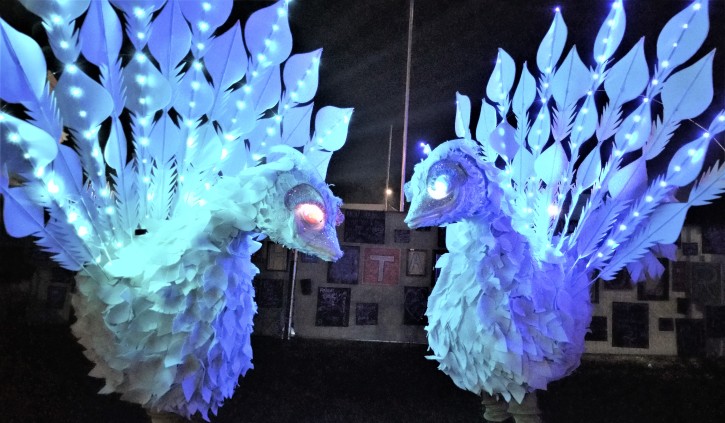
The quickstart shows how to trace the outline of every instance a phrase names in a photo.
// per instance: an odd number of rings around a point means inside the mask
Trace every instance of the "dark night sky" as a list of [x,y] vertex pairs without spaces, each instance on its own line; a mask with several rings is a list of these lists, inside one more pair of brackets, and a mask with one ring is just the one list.
[[[390,204],[398,208],[404,112],[406,60],[409,0],[296,0],[289,6],[295,53],[324,48],[320,71],[320,84],[315,101],[316,107],[330,105],[355,108],[346,145],[332,157],[327,181],[335,185],[334,191],[348,203],[382,203],[384,196],[389,131],[392,125],[392,157],[390,169],[390,186],[395,190]],[[407,178],[412,174],[413,165],[422,158],[417,143],[424,141],[435,145],[454,137],[455,91],[469,96],[474,106],[472,122],[477,122],[477,111],[500,46],[516,60],[519,71],[524,60],[528,60],[530,70],[536,75],[535,58],[539,43],[551,23],[554,7],[560,6],[569,31],[565,55],[574,43],[586,65],[592,65],[592,41],[613,1],[493,0],[416,0],[412,57]],[[653,63],[657,35],[668,19],[688,5],[689,1],[661,0],[626,0],[627,29],[616,55],[621,57],[645,34],[648,63]],[[710,1],[710,34],[697,59],[714,47],[720,47],[715,59],[714,81],[716,94],[712,106],[699,123],[706,126],[716,110],[725,107],[725,28],[713,22],[725,22],[725,0]],[[27,17],[21,6],[2,9],[0,15],[15,27]],[[263,1],[236,2],[233,13],[243,20],[250,11],[271,3]],[[725,156],[715,145],[711,150],[710,161]],[[672,144],[689,141],[676,136]]]
[[[408,0],[334,1],[303,0],[292,4],[290,12],[295,37],[302,50],[323,46],[324,50],[317,102],[355,108],[347,143],[344,148],[333,156],[328,177],[344,200],[351,203],[379,203],[383,201],[389,129],[393,125],[391,173],[391,185],[395,191],[391,205],[397,206],[403,132],[408,14]],[[472,122],[476,122],[479,105],[499,48],[505,49],[516,61],[520,72],[523,61],[529,60],[529,69],[534,73],[536,51],[552,20],[554,7],[560,6],[569,31],[568,40],[563,56],[574,43],[587,66],[593,63],[591,55],[593,40],[611,5],[612,1],[534,1],[518,0],[502,1],[466,0],[452,1],[416,0],[415,8],[412,58],[407,179],[412,173],[412,167],[421,157],[418,142],[423,141],[436,145],[454,137],[455,96],[456,90],[470,97],[474,106]],[[660,30],[669,19],[690,3],[686,1],[658,0],[625,1],[628,29],[616,55],[621,58],[644,34],[649,63],[654,63],[655,43]],[[725,22],[725,1],[719,0],[710,3],[711,31],[697,59],[716,46],[721,52],[725,46],[725,30],[713,22]],[[715,60],[714,80],[716,95],[709,113],[699,123],[706,126],[716,111],[725,107],[725,54],[718,53]],[[690,141],[675,137],[672,143]]]

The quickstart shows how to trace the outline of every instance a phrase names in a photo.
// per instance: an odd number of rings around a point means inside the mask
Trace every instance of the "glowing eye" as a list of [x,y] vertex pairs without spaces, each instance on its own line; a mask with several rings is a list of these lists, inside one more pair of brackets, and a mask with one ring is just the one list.
[[297,214],[308,224],[317,226],[323,223],[325,219],[325,214],[323,210],[319,205],[315,204],[305,203],[297,205],[296,210]]
[[435,200],[441,200],[449,196],[455,191],[457,187],[461,186],[467,177],[465,172],[458,162],[450,160],[443,160],[433,164],[428,171],[427,182],[427,192],[430,197]]
[[438,200],[446,197],[449,193],[448,189],[449,187],[449,177],[446,175],[439,175],[436,179],[429,183],[427,188],[429,196],[434,199]]

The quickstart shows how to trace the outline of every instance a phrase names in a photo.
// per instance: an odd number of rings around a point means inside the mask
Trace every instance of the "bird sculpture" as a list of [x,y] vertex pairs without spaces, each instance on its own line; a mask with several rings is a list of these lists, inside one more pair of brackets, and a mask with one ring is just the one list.
[[292,55],[287,0],[259,9],[250,15],[244,27],[229,19],[233,1],[144,0],[19,1],[41,19],[61,74],[53,91],[49,89],[45,56],[37,43],[0,19],[0,57],[2,61],[0,132],[0,187],[6,231],[14,237],[31,236],[60,266],[78,273],[72,303],[77,320],[71,328],[95,366],[90,374],[106,381],[101,393],[119,393],[124,400],[140,404],[149,411],[209,417],[232,395],[240,376],[252,367],[251,336],[256,309],[252,280],[258,271],[249,257],[260,248],[263,237],[329,261],[342,256],[334,227],[341,222],[340,201],[323,181],[331,153],[343,146],[352,110],[327,106],[313,113],[321,50]]
[[[436,264],[441,273],[428,301],[426,331],[433,357],[459,388],[520,403],[529,394],[571,373],[579,365],[592,312],[589,291],[597,277],[609,282],[625,266],[635,281],[658,277],[664,269],[657,257],[674,257],[674,245],[690,207],[708,204],[725,190],[725,165],[717,164],[702,172],[706,152],[714,137],[725,129],[725,111],[718,112],[707,129],[698,131],[689,142],[675,141],[680,125],[706,111],[713,97],[712,66],[714,51],[692,61],[708,32],[708,2],[696,0],[671,19],[659,34],[653,75],[646,62],[643,39],[617,60],[613,56],[624,34],[625,16],[622,1],[615,1],[596,38],[591,68],[585,65],[574,46],[560,62],[568,31],[559,9],[537,52],[538,83],[524,62],[513,96],[509,97],[517,71],[513,59],[502,49],[487,85],[475,134],[469,130],[471,108],[470,99],[458,93],[455,129],[458,139],[443,142],[418,164],[404,190],[411,204],[405,221],[410,227],[445,226],[447,251]],[[666,163],[659,174],[651,168],[657,163]]]

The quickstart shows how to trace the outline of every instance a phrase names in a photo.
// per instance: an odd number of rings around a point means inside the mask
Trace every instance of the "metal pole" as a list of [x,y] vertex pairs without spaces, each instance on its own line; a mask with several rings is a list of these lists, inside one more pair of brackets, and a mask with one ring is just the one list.
[[414,7],[414,0],[410,0],[409,13],[408,38],[407,54],[406,75],[405,101],[404,112],[403,135],[402,160],[401,171],[400,194],[400,211],[404,213],[405,207],[404,189],[406,170],[407,146],[408,126],[411,70],[412,41],[413,29]]
[[390,194],[389,182],[390,178],[390,164],[391,158],[392,136],[393,126],[390,124],[389,139],[388,154],[387,159],[386,178],[385,191],[384,195],[385,205],[385,211],[389,210],[388,209],[388,205]]
[[287,323],[285,333],[284,335],[285,339],[289,340],[291,339],[292,325],[294,306],[294,299],[296,287],[296,274],[298,259],[298,251],[295,249],[293,253],[293,264],[291,277],[290,292],[290,297]]

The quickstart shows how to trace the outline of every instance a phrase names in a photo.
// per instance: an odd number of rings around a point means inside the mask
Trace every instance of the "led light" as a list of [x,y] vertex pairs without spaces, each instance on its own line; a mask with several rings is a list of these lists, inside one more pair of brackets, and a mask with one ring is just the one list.
[[674,171],[677,172],[681,171],[681,167],[679,165],[675,165],[677,166],[674,166]]
[[67,41],[63,40],[61,41],[60,41],[59,45],[61,49],[68,49],[70,45],[69,44]]
[[134,16],[139,19],[143,18],[146,14],[145,10],[143,8],[139,7],[134,7],[133,12]]
[[550,217],[553,217],[559,214],[559,209],[556,204],[550,204],[547,209],[547,211]]
[[144,32],[137,32],[136,37],[141,40],[143,40],[145,37],[146,36]]
[[115,209],[111,206],[109,206],[105,208],[105,210],[106,214],[111,215],[113,215],[115,211]]
[[319,205],[311,203],[300,203],[296,208],[296,214],[300,217],[307,223],[314,226],[320,225],[324,222],[325,218],[325,212]]
[[693,5],[693,9],[697,11],[698,9],[699,11],[701,7],[701,3],[696,3]]
[[58,25],[62,23],[62,18],[58,15],[54,14],[50,16],[50,19],[52,23]]
[[53,179],[50,179],[47,183],[47,189],[50,194],[56,194],[60,191],[60,187],[57,185]]
[[82,237],[86,236],[89,232],[86,226],[79,226],[77,230],[77,232],[78,236]]
[[207,22],[203,21],[199,21],[197,25],[197,26],[201,32],[205,32],[209,30],[209,25]]
[[80,110],[78,114],[79,114],[79,117],[83,118],[87,117],[87,112],[84,110]]
[[83,91],[80,87],[74,86],[72,86],[69,91],[71,96],[75,98],[78,98],[82,96],[83,95]]
[[623,224],[620,224],[619,229],[620,231],[624,231],[627,230],[627,226]]
[[449,188],[448,177],[445,175],[439,175],[432,184],[429,184],[427,191],[429,196],[434,199],[439,200],[446,197],[449,194],[448,189]]
[[68,223],[73,223],[78,220],[79,215],[75,212],[71,211],[73,212],[68,213],[68,217],[67,219]]
[[653,197],[651,195],[647,195],[645,198],[645,201],[649,203],[653,201]]
[[8,135],[8,141],[12,143],[19,143],[21,140],[21,138],[18,133],[13,132]]
[[203,10],[208,12],[211,8],[211,4],[208,2],[203,2],[202,5]]
[[661,62],[661,66],[664,68],[670,67],[669,66],[669,61],[665,60]]

